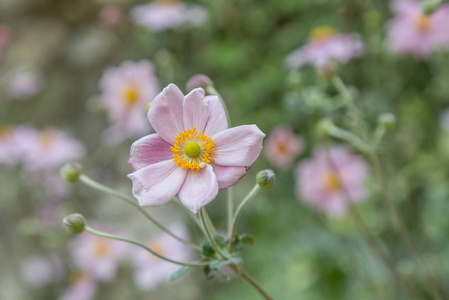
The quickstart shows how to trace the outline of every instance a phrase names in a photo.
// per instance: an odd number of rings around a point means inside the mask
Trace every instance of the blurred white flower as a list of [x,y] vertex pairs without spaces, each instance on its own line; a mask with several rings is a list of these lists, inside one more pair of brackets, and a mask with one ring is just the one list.
[[195,5],[187,5],[181,2],[171,1],[158,1],[148,4],[139,5],[132,9],[131,14],[131,18],[135,23],[144,27],[151,31],[161,31],[169,29],[175,29],[183,25],[194,26],[198,26],[204,23],[207,18],[207,13],[201,6]]

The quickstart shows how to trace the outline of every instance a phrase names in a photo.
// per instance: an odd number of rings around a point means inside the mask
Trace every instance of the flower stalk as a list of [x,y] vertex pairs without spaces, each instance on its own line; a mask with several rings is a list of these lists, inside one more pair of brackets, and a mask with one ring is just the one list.
[[199,246],[192,243],[179,237],[173,233],[163,225],[156,220],[150,215],[131,197],[127,195],[114,190],[98,182],[83,174],[80,174],[79,180],[88,186],[96,190],[101,192],[115,197],[124,201],[132,206],[145,216],[151,222],[160,229],[168,234],[177,240],[187,245],[200,252],[202,251]]

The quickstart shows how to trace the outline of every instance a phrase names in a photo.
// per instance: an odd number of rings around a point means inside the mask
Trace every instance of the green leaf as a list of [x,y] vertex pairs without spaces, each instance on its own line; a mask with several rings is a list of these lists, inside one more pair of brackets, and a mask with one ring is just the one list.
[[170,281],[174,281],[175,280],[182,276],[191,269],[191,267],[183,266],[175,272],[170,276]]
[[227,245],[227,243],[225,239],[221,236],[220,235],[216,235],[215,234],[214,239],[218,246],[223,247]]
[[202,247],[202,252],[204,256],[209,258],[214,257],[215,253],[215,251],[212,247],[209,242],[205,242]]

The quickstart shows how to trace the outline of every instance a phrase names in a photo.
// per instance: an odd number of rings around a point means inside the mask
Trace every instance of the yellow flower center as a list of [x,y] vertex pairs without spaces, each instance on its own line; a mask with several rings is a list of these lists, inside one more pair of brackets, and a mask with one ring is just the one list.
[[53,133],[51,132],[46,131],[39,134],[39,144],[45,149],[50,149],[52,146],[55,140],[55,137]]
[[139,98],[140,94],[138,87],[134,85],[130,85],[125,88],[124,88],[122,93],[123,101],[125,102],[126,106],[130,107],[137,103]]
[[173,155],[173,161],[177,163],[177,166],[183,167],[184,169],[199,170],[215,159],[210,156],[215,154],[214,149],[214,141],[202,132],[198,135],[196,127],[194,127],[193,130],[189,129],[184,132],[181,132],[175,139],[174,144],[171,148]]
[[313,42],[322,42],[326,41],[337,34],[338,33],[336,29],[330,26],[319,26],[321,27],[314,28],[309,34],[309,40]]
[[325,185],[326,183],[326,189],[330,191],[336,191],[340,189],[341,187],[340,181],[335,173],[331,172],[327,177],[326,180]]
[[109,248],[106,242],[100,241],[98,241],[95,246],[94,251],[95,256],[99,257],[103,257],[104,256],[108,253],[109,249]]
[[420,17],[416,19],[415,23],[418,29],[422,31],[427,31],[430,25],[430,18],[427,16],[421,15]]

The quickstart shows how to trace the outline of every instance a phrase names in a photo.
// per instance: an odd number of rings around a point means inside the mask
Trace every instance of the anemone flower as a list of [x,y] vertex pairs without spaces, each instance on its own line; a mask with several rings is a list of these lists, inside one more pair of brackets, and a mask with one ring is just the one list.
[[223,106],[217,96],[206,96],[202,88],[194,89],[185,97],[176,85],[170,83],[153,101],[148,112],[148,118],[156,133],[144,137],[132,144],[129,161],[135,172],[128,175],[133,184],[132,192],[142,206],[160,206],[166,203],[177,194],[182,203],[194,213],[217,197],[218,189],[227,188],[237,183],[246,173],[248,168],[257,158],[261,152],[263,139],[266,135],[255,125],[246,125],[229,128]]

